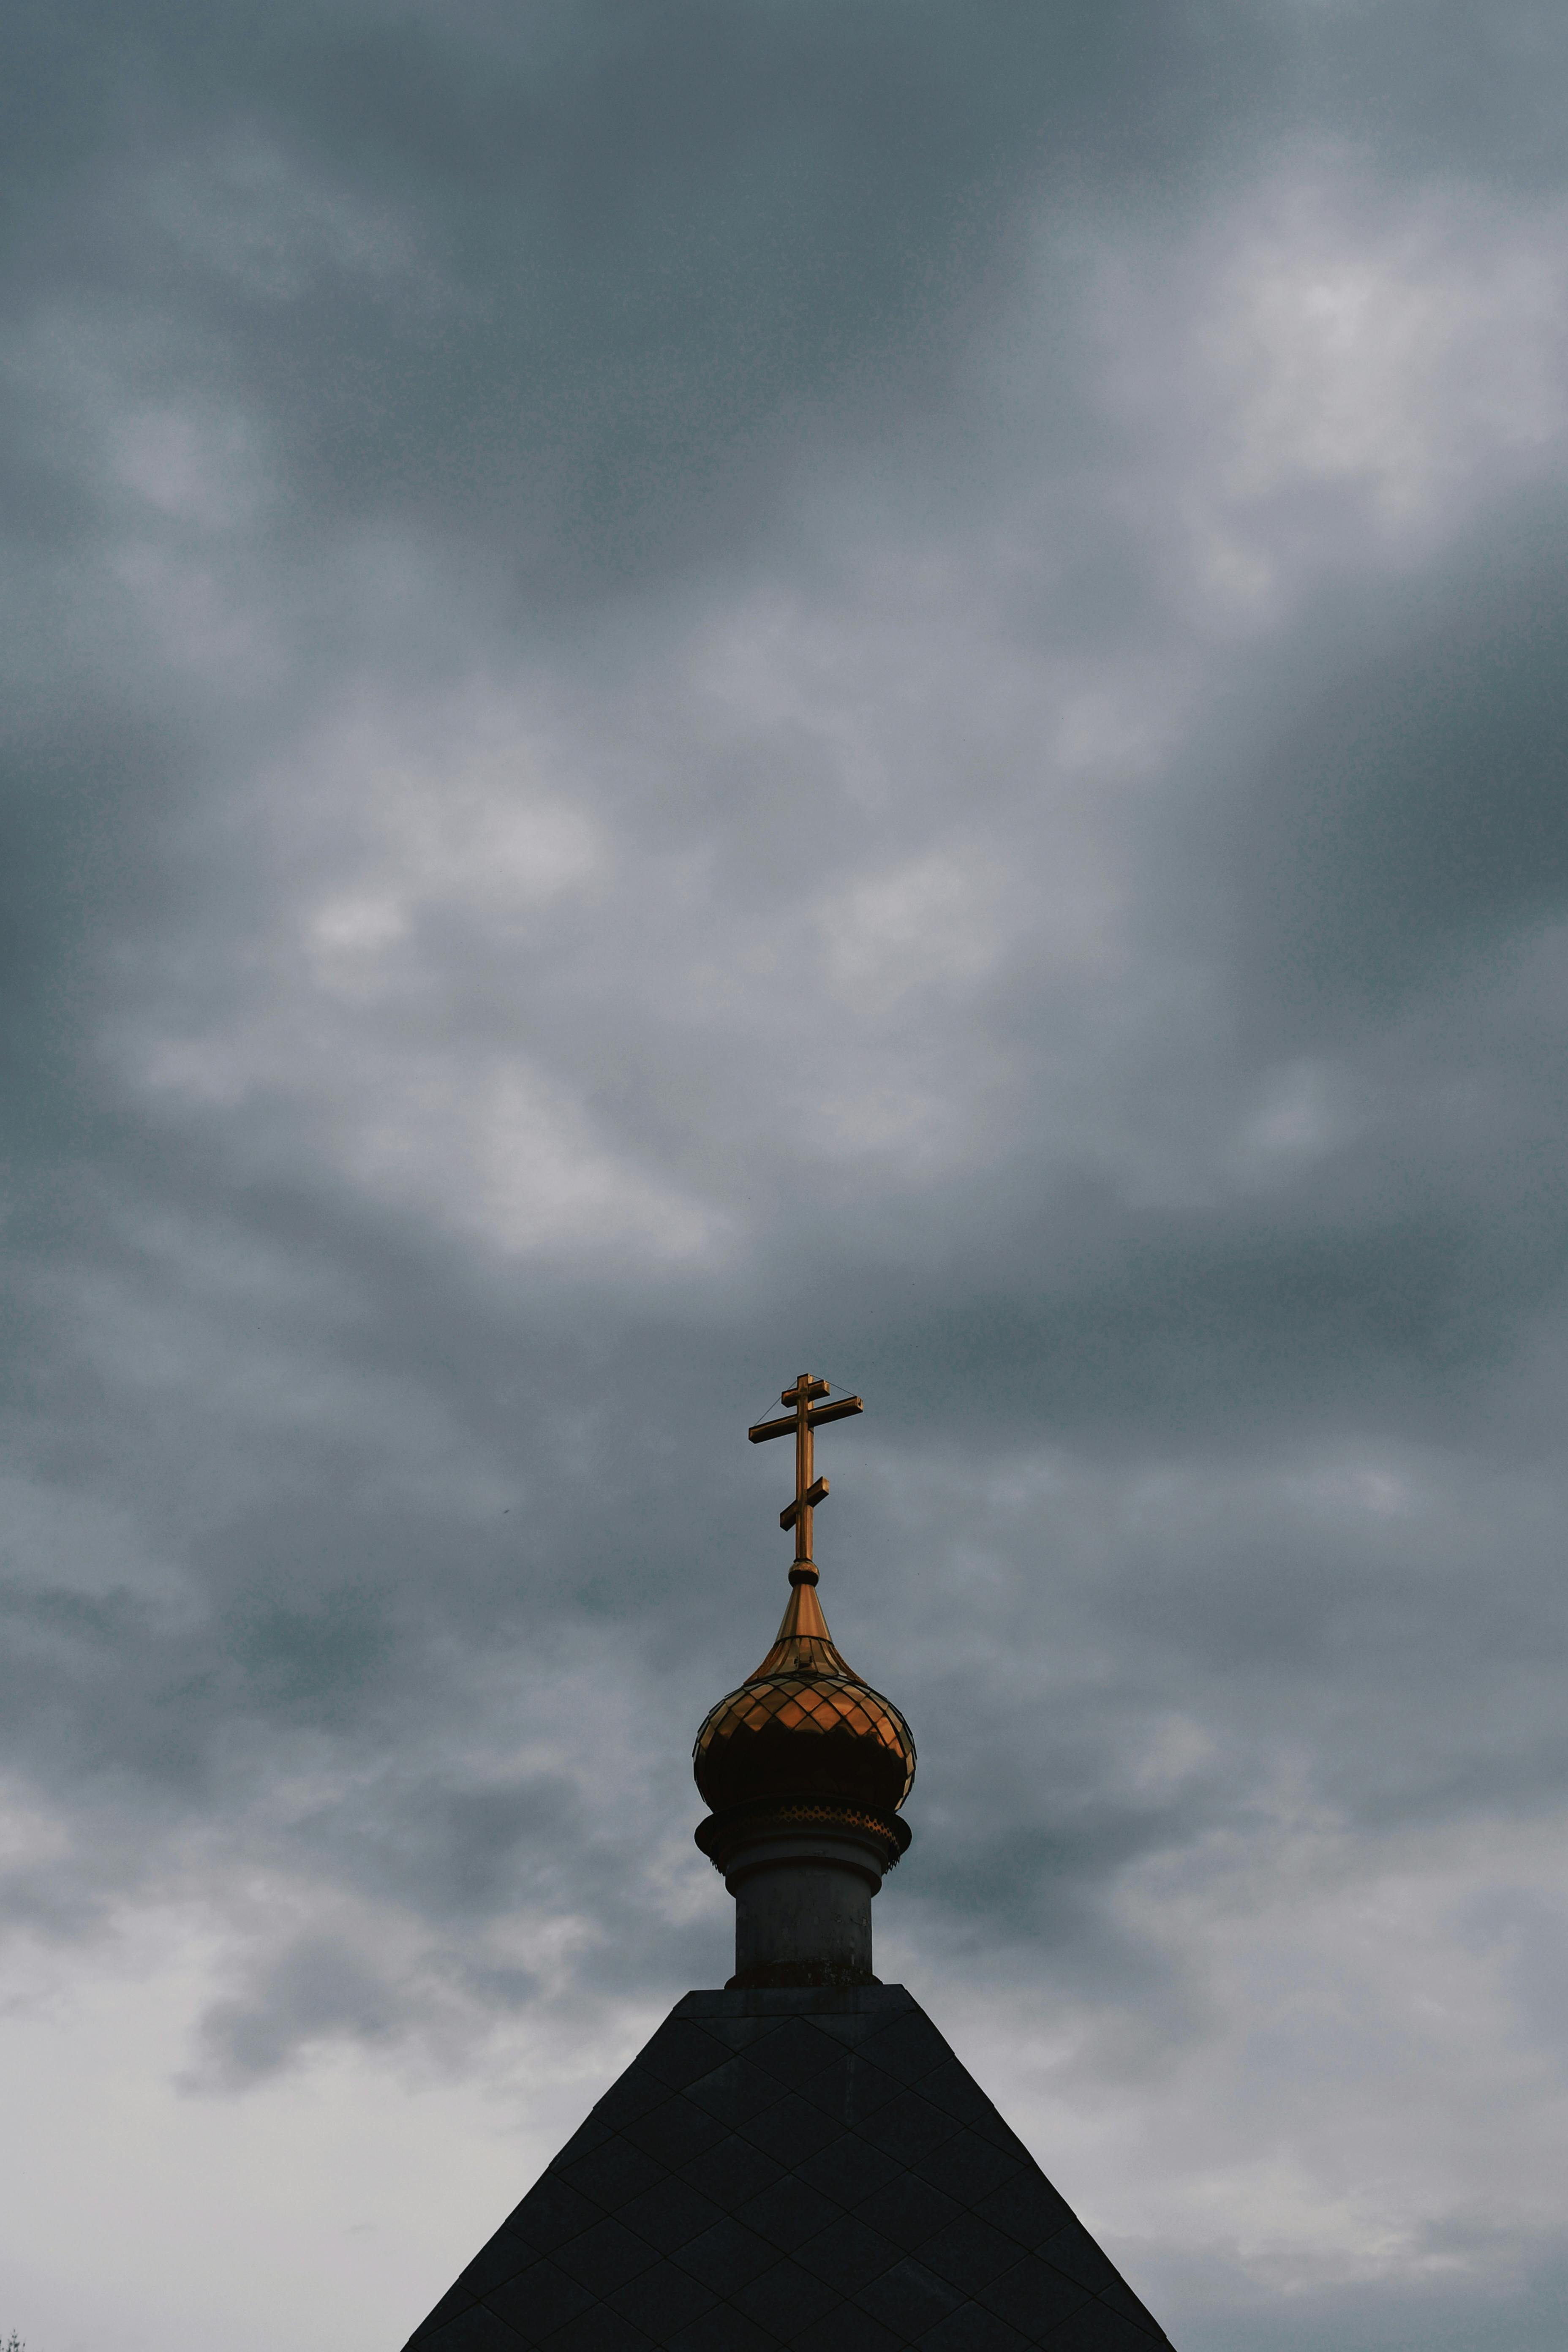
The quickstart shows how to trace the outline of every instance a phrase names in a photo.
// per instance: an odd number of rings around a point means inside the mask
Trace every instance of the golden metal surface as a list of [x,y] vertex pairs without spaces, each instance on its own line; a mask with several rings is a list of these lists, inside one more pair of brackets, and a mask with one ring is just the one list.
[[817,1476],[804,1497],[791,1502],[780,1515],[780,1528],[786,1531],[795,1525],[802,1508],[814,1507],[827,1496],[830,1491],[828,1480],[824,1476]]
[[[813,1408],[808,1416],[814,1428],[834,1421],[857,1414],[864,1411],[863,1401],[857,1395]],[[792,1415],[753,1425],[747,1430],[750,1442],[759,1444],[779,1436],[792,1434],[796,1427],[795,1415]]]
[[794,1409],[787,1417],[751,1426],[746,1433],[753,1444],[793,1433],[796,1451],[796,1491],[794,1500],[780,1516],[780,1525],[786,1532],[793,1527],[797,1537],[793,1574],[808,1571],[815,1581],[813,1513],[816,1506],[829,1495],[828,1480],[815,1477],[813,1433],[822,1424],[863,1412],[864,1405],[858,1395],[821,1404],[814,1401],[828,1397],[829,1382],[803,1371],[793,1387],[781,1392],[780,1402]]
[[859,1677],[836,1647],[817,1597],[817,1571],[812,1558],[812,1513],[829,1492],[827,1480],[814,1474],[814,1431],[819,1424],[863,1412],[858,1395],[825,1403],[828,1382],[805,1372],[780,1396],[790,1415],[749,1429],[752,1444],[791,1434],[795,1440],[795,1497],[780,1515],[781,1527],[796,1530],[795,1558],[790,1571],[790,1597],[773,1645],[753,1673],[710,1710],[692,1750],[698,1787],[715,1813],[735,1820],[734,1807],[806,1805],[826,1817],[880,1819],[895,1848],[908,1834],[893,1819],[913,1783],[915,1743],[900,1709]]
[[791,1592],[773,1643],[753,1673],[712,1708],[699,1731],[692,1756],[699,1789],[714,1810],[764,1798],[806,1800],[815,1795],[897,1813],[913,1781],[917,1750],[909,1726],[896,1706],[863,1681],[836,1647],[818,1597],[815,1567],[798,1560],[791,1572]]

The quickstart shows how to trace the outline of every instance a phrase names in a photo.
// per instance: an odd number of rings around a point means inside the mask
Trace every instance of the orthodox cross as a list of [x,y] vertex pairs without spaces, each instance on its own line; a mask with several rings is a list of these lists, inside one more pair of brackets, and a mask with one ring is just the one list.
[[780,1515],[781,1528],[795,1530],[796,1545],[791,1581],[816,1583],[816,1574],[812,1556],[814,1508],[829,1495],[828,1479],[814,1475],[814,1431],[823,1424],[863,1412],[863,1402],[858,1395],[823,1403],[813,1401],[828,1397],[829,1382],[802,1372],[793,1388],[781,1392],[780,1402],[792,1409],[787,1416],[750,1427],[747,1437],[754,1444],[793,1433],[795,1440],[796,1490],[795,1498]]

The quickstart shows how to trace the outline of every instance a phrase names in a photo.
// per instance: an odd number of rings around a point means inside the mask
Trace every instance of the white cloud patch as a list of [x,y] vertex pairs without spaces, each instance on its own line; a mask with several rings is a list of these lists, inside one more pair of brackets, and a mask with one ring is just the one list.
[[1138,489],[1172,539],[1172,555],[1217,628],[1273,626],[1292,598],[1355,548],[1363,560],[1402,568],[1475,515],[1480,503],[1542,475],[1560,480],[1568,459],[1568,225],[1556,193],[1527,211],[1475,184],[1436,180],[1419,189],[1378,179],[1346,153],[1308,149],[1226,202],[1182,244],[1131,239],[1101,247],[1097,299],[1107,394],[1163,463]]

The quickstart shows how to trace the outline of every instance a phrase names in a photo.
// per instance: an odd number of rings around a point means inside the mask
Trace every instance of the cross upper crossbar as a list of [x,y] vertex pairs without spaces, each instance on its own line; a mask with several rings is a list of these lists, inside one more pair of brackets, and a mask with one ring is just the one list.
[[780,1515],[781,1528],[796,1531],[796,1554],[791,1575],[792,1582],[816,1582],[816,1572],[812,1558],[813,1510],[829,1493],[828,1480],[814,1475],[814,1432],[818,1426],[864,1412],[863,1402],[858,1395],[827,1402],[813,1402],[828,1397],[829,1382],[803,1372],[793,1388],[782,1391],[780,1402],[795,1408],[787,1416],[753,1425],[747,1432],[750,1442],[756,1444],[793,1433],[796,1443],[796,1496]]
[[[864,1412],[863,1401],[858,1396],[815,1407],[806,1415],[808,1426],[813,1429],[840,1419]],[[796,1415],[791,1415],[752,1426],[747,1433],[750,1443],[759,1444],[773,1438],[795,1433],[798,1426]]]

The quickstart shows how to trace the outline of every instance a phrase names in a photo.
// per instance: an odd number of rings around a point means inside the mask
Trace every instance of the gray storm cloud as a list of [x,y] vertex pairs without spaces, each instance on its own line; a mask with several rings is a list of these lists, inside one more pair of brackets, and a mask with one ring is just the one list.
[[5,86],[4,891],[9,1349],[0,1810],[9,2053],[31,2116],[1,2320],[37,2346],[396,2343],[677,1993],[723,1973],[726,1898],[691,1844],[690,1732],[764,1646],[783,1596],[773,1465],[743,1447],[744,1424],[808,1361],[868,1399],[834,1460],[823,1594],[847,1654],[908,1708],[922,1749],[913,1850],[878,1909],[881,1973],[910,1979],[1182,2344],[1554,2348],[1561,2335],[1563,1895],[1564,826],[1562,523],[1568,477],[1562,25],[1551,9],[909,5],[231,5],[17,10]]

